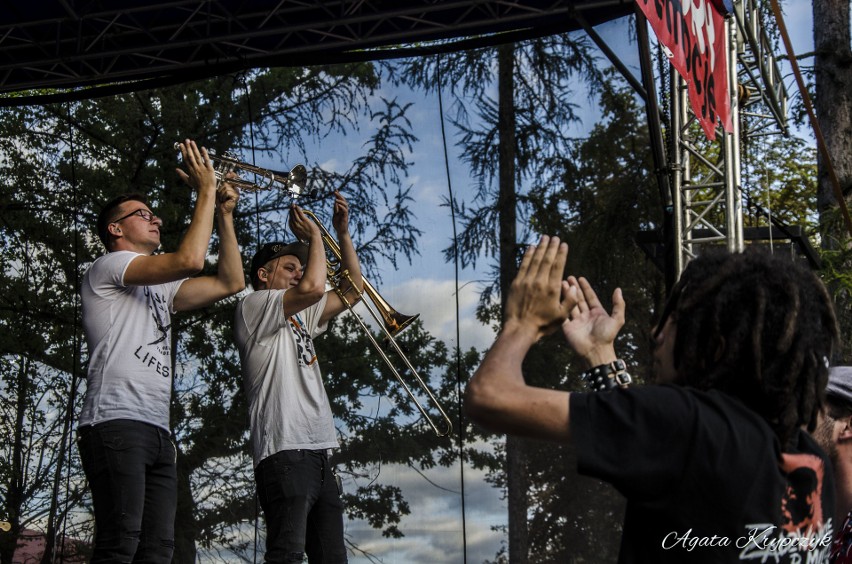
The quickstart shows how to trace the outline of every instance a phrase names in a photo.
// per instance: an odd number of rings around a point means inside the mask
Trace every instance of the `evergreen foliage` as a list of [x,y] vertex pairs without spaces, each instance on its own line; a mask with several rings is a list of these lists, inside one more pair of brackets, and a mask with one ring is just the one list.
[[[54,106],[0,109],[0,188],[3,192],[0,265],[0,327],[8,337],[1,344],[2,394],[0,409],[4,430],[0,476],[0,511],[15,527],[0,550],[2,563],[10,562],[16,536],[25,526],[79,538],[90,538],[92,522],[76,448],[71,447],[68,411],[78,413],[86,368],[77,291],[82,274],[103,250],[94,232],[94,220],[101,204],[117,194],[133,191],[148,194],[153,209],[163,220],[162,249],[174,250],[188,222],[194,193],[177,179],[178,156],[172,145],[189,137],[218,153],[229,149],[249,165],[257,156],[293,162],[326,136],[368,131],[362,154],[340,171],[307,163],[314,196],[300,202],[328,222],[327,195],[342,188],[353,209],[351,227],[366,274],[373,276],[377,259],[411,259],[420,233],[411,223],[409,188],[404,185],[413,137],[405,106],[373,96],[380,79],[372,64],[357,64],[309,69],[267,69],[164,89]],[[231,327],[235,297],[199,311],[173,317],[175,362],[172,425],[178,452],[179,490],[175,562],[249,554],[257,515],[251,461],[247,451],[247,415]],[[452,445],[432,458],[436,441],[418,424],[396,386],[385,376],[367,346],[340,323],[324,343],[331,397],[342,417],[341,442],[370,446],[354,450],[344,462],[353,477],[380,454],[413,465],[429,466],[453,460]],[[250,256],[261,241],[292,237],[284,231],[291,195],[279,190],[243,194],[235,216],[238,239],[245,256]],[[349,516],[364,518],[391,537],[401,534],[396,525],[408,509],[400,492],[377,484],[364,484],[347,497]],[[410,330],[413,350],[427,349],[414,360],[428,378],[448,353],[420,330]],[[385,393],[399,406],[365,418],[350,414]],[[215,271],[218,242],[215,233],[205,272]],[[399,413],[413,421],[403,434],[393,418]],[[455,389],[444,388],[443,399],[455,404]],[[356,347],[349,358],[340,355],[337,346]],[[49,507],[55,489],[60,507]],[[67,509],[74,518],[61,519]]]

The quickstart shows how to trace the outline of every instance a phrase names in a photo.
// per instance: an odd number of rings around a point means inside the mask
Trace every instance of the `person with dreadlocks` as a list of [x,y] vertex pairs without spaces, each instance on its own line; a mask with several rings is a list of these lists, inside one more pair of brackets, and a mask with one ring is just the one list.
[[[467,387],[464,407],[470,418],[491,430],[571,444],[577,451],[578,472],[611,482],[627,499],[619,562],[828,562],[833,526],[833,479],[828,459],[804,429],[813,430],[824,401],[828,360],[839,336],[828,292],[813,274],[788,260],[760,252],[740,253],[710,252],[691,261],[674,289],[656,329],[653,373],[659,385],[627,387],[626,364],[616,356],[614,342],[624,322],[625,304],[619,288],[613,293],[611,314],[606,311],[587,280],[563,275],[569,249],[558,238],[545,236],[525,253],[508,297],[503,328]],[[522,362],[535,341],[561,328],[566,341],[590,368],[582,377],[598,392],[566,392],[528,386],[522,373]]]

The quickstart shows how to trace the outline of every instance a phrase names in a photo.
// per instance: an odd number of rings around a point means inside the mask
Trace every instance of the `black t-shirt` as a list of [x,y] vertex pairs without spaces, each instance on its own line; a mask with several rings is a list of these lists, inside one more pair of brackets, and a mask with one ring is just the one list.
[[719,392],[703,392],[675,386],[649,386],[594,394],[572,393],[570,400],[571,435],[577,447],[579,472],[610,482],[628,499],[619,559],[620,563],[746,562],[827,563],[831,543],[834,487],[830,466],[824,454],[808,434],[800,430],[796,452],[782,453],[779,442],[764,420],[735,398]]

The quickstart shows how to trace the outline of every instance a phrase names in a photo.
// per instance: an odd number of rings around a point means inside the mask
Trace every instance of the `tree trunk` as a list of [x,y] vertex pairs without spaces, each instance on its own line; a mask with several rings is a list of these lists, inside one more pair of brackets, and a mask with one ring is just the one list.
[[[51,500],[45,537],[45,548],[40,564],[50,564],[63,561],[63,554],[66,549],[64,535],[61,540],[61,544],[57,547],[56,542],[59,536],[59,529],[65,517],[65,510],[59,510],[59,502],[62,476],[67,455],[66,449],[69,443],[68,436],[75,431],[71,430],[78,381],[75,377],[76,370],[70,376],[71,388],[63,422],[61,441],[55,470]],[[76,359],[80,358],[81,341],[77,341],[73,352],[75,356],[72,362],[76,368]],[[65,490],[66,497],[70,497],[70,492]],[[67,466],[71,467],[70,459]]]
[[24,438],[23,429],[27,407],[29,361],[26,357],[21,356],[17,381],[16,408],[11,470],[7,490],[5,494],[7,515],[3,518],[11,524],[10,532],[0,534],[0,563],[11,564],[21,530],[21,512],[24,501]]
[[195,564],[197,555],[196,540],[199,533],[195,513],[195,504],[191,484],[192,467],[187,463],[185,456],[178,446],[177,459],[177,480],[178,492],[175,525],[175,546],[173,564]]
[[[499,191],[498,202],[500,233],[500,270],[501,318],[505,318],[505,307],[510,285],[517,272],[517,244],[515,175],[515,157],[516,153],[514,97],[514,44],[501,45],[498,50],[499,140]],[[509,563],[514,564],[524,564],[528,561],[527,496],[529,482],[524,453],[526,447],[524,439],[509,436],[506,440],[506,459],[509,543]]]
[[[196,519],[195,504],[191,480],[191,474],[195,468],[190,462],[175,433],[176,426],[180,409],[177,404],[176,393],[176,383],[173,379],[171,398],[171,414],[170,421],[172,428],[172,440],[175,445],[176,453],[177,495],[174,537],[175,543],[172,563],[177,564],[195,564],[197,553],[196,541],[198,530]],[[171,331],[172,371],[173,378],[176,373],[176,359],[180,337],[180,331],[174,323]]]
[[[852,51],[850,47],[850,0],[813,0],[815,62],[814,66],[816,91],[815,110],[837,176],[848,206],[852,189]],[[818,154],[818,206],[823,249],[829,250],[849,249],[850,236],[839,217],[838,206],[828,174],[827,162]],[[842,288],[839,284],[832,288],[841,331],[843,346],[835,362],[849,364],[852,360],[852,346],[849,338],[852,334],[852,298],[849,287]],[[834,266],[847,272],[852,268],[852,261],[847,259],[845,264],[838,264]]]

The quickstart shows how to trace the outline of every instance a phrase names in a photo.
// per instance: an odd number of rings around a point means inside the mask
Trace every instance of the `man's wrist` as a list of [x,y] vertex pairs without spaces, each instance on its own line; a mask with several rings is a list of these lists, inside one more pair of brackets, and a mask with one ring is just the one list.
[[603,391],[615,389],[620,387],[625,388],[629,386],[632,382],[632,376],[628,373],[626,364],[622,359],[617,359],[612,362],[596,366],[584,372],[580,375],[580,379],[593,391]]
[[587,368],[608,364],[614,361],[618,358],[612,346],[611,345],[606,347],[591,349],[582,355]]
[[215,185],[214,188],[210,189],[202,187],[199,187],[197,191],[197,200],[203,200],[208,201],[215,206],[217,203]]
[[505,322],[501,330],[501,334],[512,337],[514,339],[528,340],[531,344],[538,340],[542,333],[539,327],[534,324],[515,319],[512,319]]
[[215,178],[212,180],[203,180],[199,182],[199,192],[211,192],[215,193],[217,190],[217,182]]

